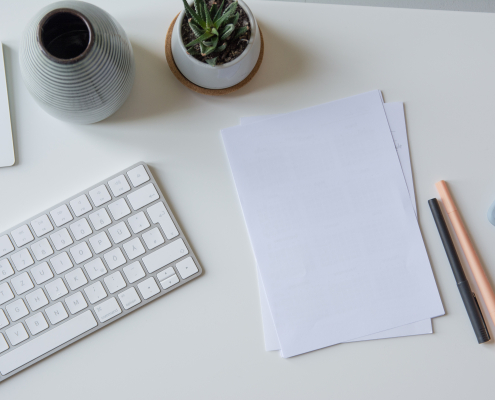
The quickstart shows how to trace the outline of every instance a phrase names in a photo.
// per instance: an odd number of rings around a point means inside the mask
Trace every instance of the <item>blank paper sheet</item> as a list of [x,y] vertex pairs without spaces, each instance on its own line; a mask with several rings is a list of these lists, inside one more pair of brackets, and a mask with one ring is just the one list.
[[226,129],[222,133],[226,149],[256,257],[284,357],[288,357],[444,314],[443,309],[393,142],[379,92],[376,91],[272,118],[267,121]]
[[[384,108],[391,132],[391,138],[394,142],[408,190],[412,205],[416,213],[416,203],[409,149],[403,103],[400,102],[384,103]],[[358,341],[382,339],[400,337],[413,335],[432,334],[432,324],[430,319],[426,319],[421,321],[416,322],[352,340],[350,341]],[[258,271],[257,267],[258,280],[265,346],[266,351],[273,351],[280,350],[280,346],[278,338],[266,297],[265,290]],[[241,118],[241,125],[269,119],[275,117],[268,115],[262,116]]]

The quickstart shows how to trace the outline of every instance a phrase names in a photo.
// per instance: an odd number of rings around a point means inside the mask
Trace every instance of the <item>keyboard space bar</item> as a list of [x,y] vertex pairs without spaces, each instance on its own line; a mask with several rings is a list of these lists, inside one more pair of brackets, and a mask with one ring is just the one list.
[[43,355],[52,350],[89,330],[98,325],[91,311],[87,311],[82,314],[40,336],[21,346],[16,347],[14,350],[0,357],[0,374],[5,375]]

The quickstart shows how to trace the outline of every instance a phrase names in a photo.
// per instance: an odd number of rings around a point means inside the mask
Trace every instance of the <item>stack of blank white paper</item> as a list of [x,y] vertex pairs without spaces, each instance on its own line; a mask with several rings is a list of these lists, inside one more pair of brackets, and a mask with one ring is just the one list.
[[344,342],[431,333],[431,318],[445,314],[442,305],[415,215],[415,202],[402,103],[384,104],[379,90],[278,116],[244,119],[240,126],[223,130],[222,134],[258,266],[266,350],[281,350],[282,357],[289,357]]

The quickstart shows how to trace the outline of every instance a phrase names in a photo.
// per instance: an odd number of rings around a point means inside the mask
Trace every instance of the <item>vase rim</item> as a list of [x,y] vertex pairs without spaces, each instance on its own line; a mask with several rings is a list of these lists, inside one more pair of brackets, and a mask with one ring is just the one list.
[[[85,58],[94,45],[95,36],[93,26],[86,16],[79,11],[71,8],[57,8],[47,13],[40,21],[37,28],[37,41],[44,55],[51,60],[60,64],[73,64],[80,61]],[[48,21],[51,18],[55,15],[61,13],[68,13],[81,19],[87,27],[89,34],[89,38],[88,43],[84,51],[75,57],[67,59],[57,57],[50,53],[43,42],[42,37],[42,28]]]

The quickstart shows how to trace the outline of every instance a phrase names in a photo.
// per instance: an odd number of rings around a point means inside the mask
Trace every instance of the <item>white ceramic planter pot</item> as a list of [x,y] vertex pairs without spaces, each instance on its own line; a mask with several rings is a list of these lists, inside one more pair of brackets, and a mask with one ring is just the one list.
[[176,21],[172,32],[171,45],[172,54],[176,65],[184,77],[193,83],[201,87],[209,89],[223,89],[231,87],[241,82],[251,73],[257,62],[260,54],[261,44],[260,33],[257,22],[249,8],[244,1],[238,0],[239,5],[245,12],[249,19],[251,32],[251,36],[248,45],[240,56],[231,62],[217,66],[211,66],[194,58],[188,54],[182,39],[181,29],[185,13],[183,9]]

